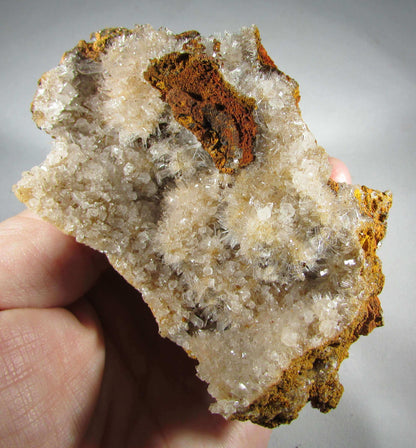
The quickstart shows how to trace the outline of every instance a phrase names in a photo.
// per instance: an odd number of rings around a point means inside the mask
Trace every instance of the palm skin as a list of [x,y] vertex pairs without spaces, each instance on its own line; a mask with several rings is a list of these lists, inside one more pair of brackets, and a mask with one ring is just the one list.
[[[228,422],[208,411],[209,397],[205,384],[195,377],[195,363],[176,345],[160,337],[153,317],[137,291],[127,284],[107,263],[104,257],[66,236],[27,211],[0,224],[0,448],[31,447],[53,448],[66,447],[220,448],[267,447],[270,430],[245,422]],[[349,175],[344,166],[333,160],[333,176],[337,181]]]

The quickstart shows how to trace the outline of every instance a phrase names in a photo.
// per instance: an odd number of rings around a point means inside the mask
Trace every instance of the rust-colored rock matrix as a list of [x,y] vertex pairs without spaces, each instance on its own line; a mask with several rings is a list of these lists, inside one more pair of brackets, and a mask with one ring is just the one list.
[[210,409],[229,419],[248,420],[269,427],[292,421],[307,401],[324,413],[336,406],[343,390],[338,377],[339,364],[348,356],[349,345],[383,323],[379,298],[384,280],[376,250],[385,233],[392,194],[331,181],[329,159],[302,119],[299,107],[300,94],[296,81],[284,74],[267,54],[256,27],[243,28],[240,32],[204,37],[194,30],[179,34],[138,25],[134,29],[114,28],[95,33],[91,42],[80,41],[74,49],[65,53],[59,65],[42,76],[31,107],[35,123],[52,137],[52,151],[41,165],[25,173],[15,188],[16,195],[33,211],[85,244],[105,253],[113,267],[141,292],[157,320],[161,334],[183,347],[198,362],[197,375],[208,383],[208,390],[214,399]]

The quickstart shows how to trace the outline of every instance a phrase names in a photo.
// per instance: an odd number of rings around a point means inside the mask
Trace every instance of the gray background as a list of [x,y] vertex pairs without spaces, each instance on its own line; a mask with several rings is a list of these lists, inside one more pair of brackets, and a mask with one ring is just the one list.
[[37,129],[30,119],[29,106],[39,75],[57,64],[63,52],[73,47],[79,39],[88,39],[90,32],[109,26],[132,26],[136,23],[149,23],[155,27],[166,26],[176,32],[195,28],[204,34],[240,29],[243,25],[258,24],[265,48],[279,67],[298,81],[301,89],[303,117],[321,145],[332,155],[342,159],[349,166],[354,182],[382,190],[391,189],[395,197],[387,237],[380,251],[387,283],[381,296],[386,326],[354,344],[339,373],[346,390],[337,409],[324,416],[307,406],[294,423],[274,430],[269,447],[412,447],[416,438],[415,422],[415,321],[415,199],[414,172],[416,168],[415,146],[416,62],[416,0],[376,1],[239,1],[155,1],[76,0],[72,1],[32,0],[1,0],[0,9],[0,124],[0,182],[1,220],[23,209],[11,192],[11,185],[17,181],[21,172],[42,161],[49,150],[49,138]]

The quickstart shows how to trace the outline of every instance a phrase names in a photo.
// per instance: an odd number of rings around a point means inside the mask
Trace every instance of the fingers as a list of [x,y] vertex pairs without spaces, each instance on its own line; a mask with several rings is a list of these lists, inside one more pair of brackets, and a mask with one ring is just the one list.
[[101,271],[107,266],[105,257],[89,248],[76,242],[73,238],[65,235],[53,226],[38,218],[28,210],[18,215],[5,221],[0,224],[0,309],[27,307],[48,307],[65,306],[79,298],[93,285]]
[[253,447],[260,448],[267,448],[272,432],[272,430],[252,423],[248,421],[246,422],[240,422],[236,421],[229,423],[228,428],[227,442],[226,446],[229,447],[249,448]]
[[329,161],[332,167],[331,178],[337,182],[344,182],[350,184],[351,182],[351,177],[348,169],[344,163],[340,160],[332,157],[329,157]]

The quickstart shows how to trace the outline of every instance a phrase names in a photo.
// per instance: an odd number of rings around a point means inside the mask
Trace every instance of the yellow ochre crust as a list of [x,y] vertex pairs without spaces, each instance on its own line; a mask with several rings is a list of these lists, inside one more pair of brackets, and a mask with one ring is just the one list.
[[[255,145],[260,125],[256,123],[255,114],[258,103],[251,96],[240,93],[221,73],[221,56],[223,43],[216,39],[211,42],[211,56],[207,55],[206,48],[198,32],[192,30],[169,36],[175,40],[175,51],[168,52],[148,61],[147,69],[142,73],[144,84],[156,90],[178,124],[194,134],[204,150],[209,154],[220,175],[237,175],[246,167],[256,162]],[[247,406],[240,406],[236,412],[224,414],[228,418],[241,421],[248,420],[266,427],[272,428],[292,421],[307,402],[322,412],[327,412],[337,406],[343,391],[338,375],[340,364],[347,357],[350,345],[362,335],[367,335],[375,328],[383,325],[382,312],[378,295],[384,286],[384,277],[376,250],[379,243],[385,236],[387,216],[392,203],[391,194],[385,193],[362,186],[355,189],[351,195],[356,208],[364,218],[358,230],[358,241],[365,259],[359,274],[366,286],[366,297],[361,297],[354,316],[337,334],[292,360],[277,381]],[[92,34],[92,42],[80,41],[73,51],[63,54],[62,61],[69,55],[75,55],[76,59],[96,65],[118,37],[131,37],[132,30],[121,28],[109,28]],[[279,70],[262,45],[258,29],[254,27],[254,59],[257,69],[265,76],[280,75],[289,86],[288,101],[297,112],[300,98],[298,83]],[[107,253],[109,260],[128,281],[137,287],[136,273],[120,261],[118,254]],[[34,194],[30,186],[15,189],[16,196],[30,207]],[[32,107],[33,118],[41,129],[48,120],[41,107]],[[340,195],[344,187],[329,178],[330,198]],[[256,211],[262,218],[272,213],[274,205],[267,204]],[[159,301],[147,303],[157,317]],[[191,349],[184,347],[189,356],[199,359]],[[46,214],[45,218],[65,230]],[[45,76],[38,81],[40,85],[46,80]],[[329,174],[324,176],[324,185]]]
[[[308,401],[322,412],[327,412],[336,407],[343,392],[343,387],[338,378],[338,370],[343,360],[348,357],[349,346],[362,335],[367,335],[374,329],[383,325],[382,312],[380,302],[377,296],[382,290],[384,285],[384,276],[381,270],[381,263],[375,252],[378,244],[385,237],[387,215],[392,203],[391,195],[362,186],[354,192],[360,205],[360,212],[368,216],[371,220],[359,233],[360,242],[364,250],[366,261],[364,270],[362,274],[366,281],[373,286],[373,290],[363,303],[354,320],[342,332],[327,343],[308,351],[304,355],[293,361],[278,383],[271,387],[244,411],[233,415],[232,419],[244,421],[248,420],[266,427],[273,428],[281,424],[286,424],[297,418],[299,412]],[[338,190],[339,186],[334,180],[328,181],[335,194]]]

